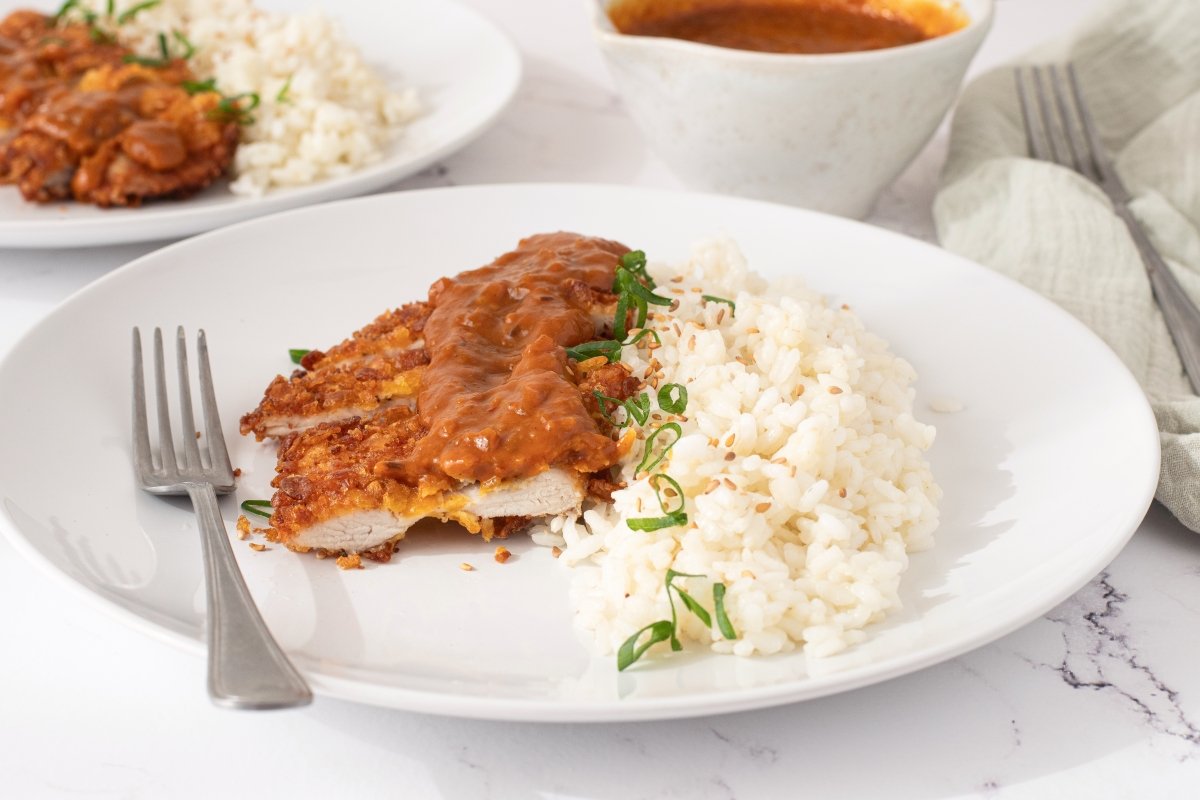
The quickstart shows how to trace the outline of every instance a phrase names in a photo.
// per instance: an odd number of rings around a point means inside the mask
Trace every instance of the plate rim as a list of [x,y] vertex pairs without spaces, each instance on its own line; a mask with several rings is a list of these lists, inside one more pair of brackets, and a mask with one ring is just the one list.
[[[71,294],[30,327],[0,358],[0,377],[38,329],[111,281],[120,280],[183,247],[193,247],[197,240],[221,237],[246,226],[273,224],[281,217],[324,213],[327,206],[387,204],[402,196],[415,202],[427,194],[500,194],[526,191],[560,193],[601,192],[655,195],[664,200],[683,197],[754,207],[770,207],[814,218],[821,224],[854,229],[873,236],[897,239],[1000,281],[1087,336],[1133,396],[1139,398],[1141,437],[1149,460],[1139,502],[1110,527],[1116,532],[1102,552],[1087,561],[1088,566],[1012,618],[951,643],[889,658],[885,667],[873,661],[828,675],[761,686],[693,695],[630,699],[620,703],[483,697],[376,684],[350,678],[305,672],[318,694],[400,710],[466,718],[534,722],[605,722],[674,719],[736,712],[788,704],[849,691],[906,675],[962,655],[999,639],[1037,619],[1084,587],[1115,558],[1135,533],[1153,501],[1157,487],[1161,453],[1157,423],[1144,391],[1116,353],[1082,322],[1050,300],[1009,277],[928,242],[865,223],[792,206],[719,194],[599,183],[551,183],[537,182],[437,187],[360,196],[281,211],[212,230],[139,256]],[[205,651],[204,643],[142,616],[89,589],[37,552],[4,506],[0,504],[0,531],[16,550],[54,578],[72,587],[112,617],[155,638],[201,656]]]
[[[360,168],[351,173],[296,187],[288,187],[256,197],[245,197],[230,203],[203,207],[187,207],[190,198],[173,201],[171,206],[155,209],[149,228],[138,224],[139,220],[131,217],[115,225],[103,216],[87,217],[65,223],[56,216],[33,220],[0,219],[0,248],[39,250],[75,250],[87,247],[131,244],[160,241],[193,236],[282,212],[364,195],[416,174],[445,157],[465,147],[489,130],[511,105],[523,81],[524,63],[520,50],[507,32],[482,13],[458,0],[440,0],[443,6],[469,18],[493,39],[503,54],[507,83],[490,100],[486,111],[453,137],[442,142],[418,158],[396,160],[396,156]],[[67,201],[60,203],[39,204],[49,212]],[[17,191],[13,186],[0,186],[0,190]]]

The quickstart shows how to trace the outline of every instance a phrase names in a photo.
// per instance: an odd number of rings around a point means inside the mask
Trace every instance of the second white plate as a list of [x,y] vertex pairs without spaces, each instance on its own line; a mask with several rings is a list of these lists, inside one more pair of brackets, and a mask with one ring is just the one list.
[[[382,195],[303,209],[209,233],[150,254],[94,283],[53,312],[17,345],[0,368],[1,525],[21,551],[137,627],[199,651],[204,609],[199,543],[190,506],[144,495],[133,483],[129,447],[129,332],[132,325],[205,327],[211,344],[218,395],[235,465],[244,469],[238,497],[223,506],[231,530],[239,499],[269,497],[275,448],[236,436],[236,418],[255,405],[273,374],[290,371],[287,350],[336,342],[386,308],[424,296],[435,278],[486,263],[532,232],[565,229],[618,239],[659,259],[682,259],[695,239],[726,232],[739,240],[753,268],[769,276],[798,273],[838,303],[846,302],[919,371],[917,411],[939,429],[930,462],[945,492],[936,548],[914,556],[901,588],[904,609],[870,631],[869,641],[835,658],[812,662],[797,654],[750,660],[701,652],[657,656],[619,675],[612,657],[591,657],[572,631],[568,568],[520,536],[506,543],[516,556],[503,566],[492,561],[491,546],[456,529],[408,538],[391,564],[352,572],[275,547],[259,554],[233,541],[248,584],[272,629],[321,693],[398,708],[474,717],[572,721],[664,718],[739,710],[816,697],[904,674],[982,645],[1037,617],[1074,592],[1112,560],[1144,515],[1158,480],[1158,436],[1141,389],[1111,352],[1074,318],[1014,282],[936,248],[857,223],[786,207],[729,198],[613,187],[563,185],[475,187]],[[947,396],[964,404],[960,413],[933,415],[928,402]]]
[[[416,87],[424,110],[390,147],[383,160],[345,176],[295,188],[274,190],[261,197],[235,196],[223,181],[192,197],[181,200],[153,202],[136,209],[105,209],[78,203],[37,204],[26,202],[14,186],[0,186],[0,247],[61,248],[124,243],[182,237],[273,212],[374,191],[413,174],[463,146],[485,130],[505,108],[520,84],[521,60],[513,44],[497,28],[476,13],[448,0],[433,3],[420,0],[378,3],[361,0],[341,0],[329,10],[373,66],[398,87]],[[261,7],[303,12],[307,7],[304,3],[260,1]],[[0,16],[17,7],[5,2],[0,4]],[[53,0],[42,0],[40,4],[53,11]]]

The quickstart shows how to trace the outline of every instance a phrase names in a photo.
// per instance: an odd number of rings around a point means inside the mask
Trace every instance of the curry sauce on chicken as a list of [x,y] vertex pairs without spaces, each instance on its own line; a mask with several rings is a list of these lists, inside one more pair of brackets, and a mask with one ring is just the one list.
[[629,249],[615,242],[562,232],[531,236],[487,266],[435,282],[426,301],[391,310],[331,350],[308,352],[299,371],[271,382],[259,407],[242,418],[242,433],[281,438],[269,537],[298,550],[367,554],[385,560],[410,526],[424,517],[453,521],[484,537],[505,536],[537,518],[577,512],[588,495],[605,500],[615,487],[608,472],[626,452],[597,406],[596,393],[624,400],[642,385],[621,363],[574,363],[565,349],[610,335],[616,300],[612,291],[616,266]]
[[112,37],[87,24],[64,21],[32,11],[16,11],[0,21],[0,183],[15,184],[28,201],[47,202],[71,199],[103,206],[136,206],[149,199],[187,196],[209,185],[229,169],[239,140],[238,109],[218,92],[205,90],[182,59],[165,57],[158,61],[138,57]]

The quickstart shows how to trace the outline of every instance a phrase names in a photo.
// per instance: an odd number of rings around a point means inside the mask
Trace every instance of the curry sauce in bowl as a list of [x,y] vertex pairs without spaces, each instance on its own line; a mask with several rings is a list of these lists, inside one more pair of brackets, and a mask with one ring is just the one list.
[[967,26],[970,20],[958,3],[935,0],[614,0],[606,9],[615,30],[627,35],[671,38],[734,49],[773,53],[812,54],[866,51],[912,44],[956,32]]

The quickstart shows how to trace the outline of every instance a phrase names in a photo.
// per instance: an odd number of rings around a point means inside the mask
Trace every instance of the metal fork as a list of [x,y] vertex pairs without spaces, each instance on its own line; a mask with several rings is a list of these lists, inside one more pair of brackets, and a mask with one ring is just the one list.
[[202,453],[193,415],[185,333],[181,326],[176,336],[182,443],[181,457],[177,458],[169,414],[162,331],[154,329],[154,353],[158,440],[157,452],[151,449],[144,383],[140,330],[133,328],[133,446],[135,470],[141,489],[156,495],[188,495],[197,515],[201,536],[207,589],[208,692],[213,701],[222,706],[253,709],[283,708],[308,704],[312,698],[311,690],[270,634],[249,594],[235,560],[218,506],[217,495],[233,492],[235,480],[220,424],[204,331],[199,331],[197,339],[200,390],[205,422],[206,452]]
[[1099,139],[1093,119],[1085,103],[1074,68],[1069,64],[1062,67],[1052,65],[1015,68],[1016,86],[1030,152],[1035,159],[1050,161],[1074,170],[1099,186],[1110,198],[1115,212],[1125,223],[1145,265],[1154,294],[1193,390],[1200,394],[1200,311],[1153,246],[1141,225],[1127,206],[1132,197],[1117,175]]

